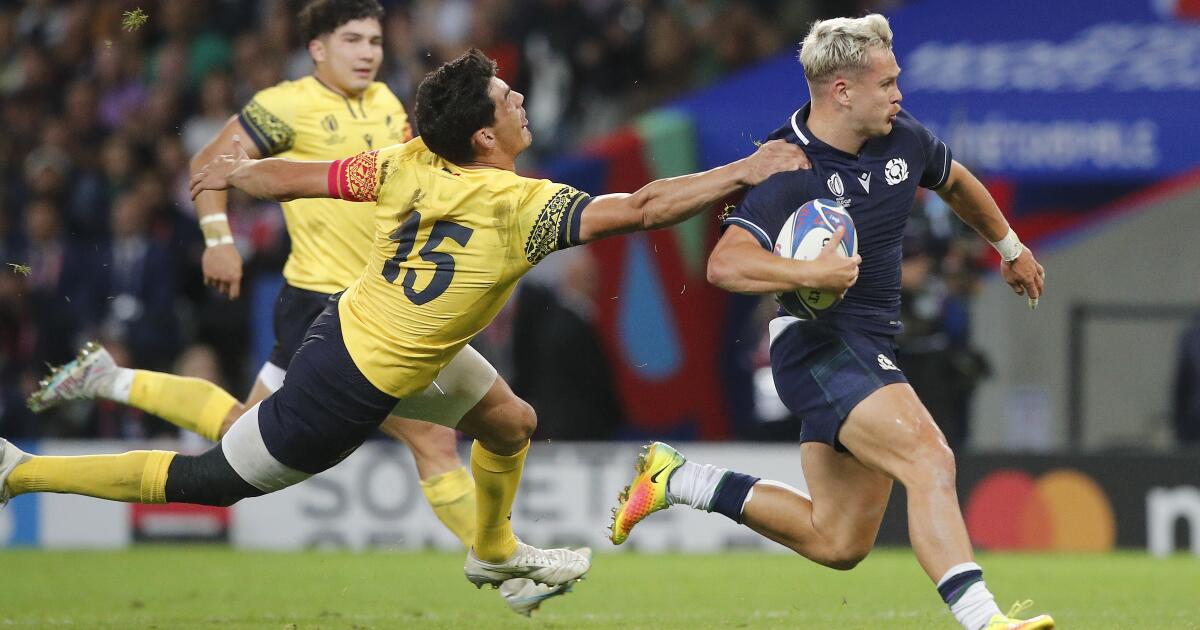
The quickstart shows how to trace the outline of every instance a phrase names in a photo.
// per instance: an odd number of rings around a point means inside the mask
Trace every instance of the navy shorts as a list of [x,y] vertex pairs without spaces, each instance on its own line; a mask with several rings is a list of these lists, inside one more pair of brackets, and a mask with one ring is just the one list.
[[273,312],[273,326],[275,338],[275,344],[268,359],[270,363],[286,371],[292,359],[305,339],[305,335],[310,326],[323,311],[330,300],[331,295],[297,288],[285,282],[279,292]]
[[771,345],[770,352],[773,377],[780,398],[801,423],[800,442],[825,442],[840,451],[847,451],[837,438],[840,428],[854,407],[876,390],[889,384],[908,382],[895,363],[895,343],[892,336],[839,327],[831,323],[816,321],[799,321],[785,328]]
[[327,300],[325,309],[314,321],[292,361],[282,388],[261,403],[258,416],[263,441],[269,453],[283,465],[314,475],[335,465],[359,447],[376,429],[389,414],[399,400],[372,385],[355,365],[344,344],[336,300]]

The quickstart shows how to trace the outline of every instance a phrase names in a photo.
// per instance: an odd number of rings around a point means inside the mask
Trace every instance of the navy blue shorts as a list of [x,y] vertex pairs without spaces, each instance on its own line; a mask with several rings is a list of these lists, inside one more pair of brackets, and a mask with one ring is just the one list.
[[275,344],[268,359],[270,363],[286,371],[292,359],[305,339],[305,335],[310,326],[323,311],[330,300],[331,295],[297,288],[285,282],[279,292],[273,311],[273,326],[275,338]]
[[308,330],[303,343],[293,357],[282,388],[263,401],[259,409],[259,427],[267,450],[280,463],[299,471],[315,474],[335,465],[359,447],[377,429],[399,400],[372,385],[355,365],[344,344],[336,300],[327,300],[325,309]]
[[773,378],[779,395],[788,409],[801,420],[800,443],[816,441],[829,444],[839,451],[847,451],[836,437],[849,413],[865,398],[885,385],[908,381],[895,364],[895,343],[893,337],[840,327],[821,321],[801,321],[788,326],[774,341],[770,349]]

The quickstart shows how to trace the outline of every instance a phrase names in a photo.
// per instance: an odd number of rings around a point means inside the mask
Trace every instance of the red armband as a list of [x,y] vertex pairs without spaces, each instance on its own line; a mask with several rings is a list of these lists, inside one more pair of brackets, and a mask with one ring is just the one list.
[[369,151],[344,159],[335,161],[331,164],[327,177],[328,192],[332,198],[363,202],[372,202],[377,200],[377,172],[376,168],[378,151]]

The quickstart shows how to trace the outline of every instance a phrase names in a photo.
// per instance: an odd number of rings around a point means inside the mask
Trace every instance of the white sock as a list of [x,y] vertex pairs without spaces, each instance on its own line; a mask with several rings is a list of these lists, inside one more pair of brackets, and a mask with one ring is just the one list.
[[728,469],[687,461],[672,473],[668,483],[667,499],[670,504],[683,503],[697,509],[709,511],[718,485]]
[[135,373],[135,369],[118,367],[111,373],[95,380],[95,396],[124,404],[128,404]]
[[987,588],[985,583],[981,580],[969,586],[965,593],[950,607],[951,611],[962,626],[967,630],[983,630],[994,615],[1001,614],[993,596]]

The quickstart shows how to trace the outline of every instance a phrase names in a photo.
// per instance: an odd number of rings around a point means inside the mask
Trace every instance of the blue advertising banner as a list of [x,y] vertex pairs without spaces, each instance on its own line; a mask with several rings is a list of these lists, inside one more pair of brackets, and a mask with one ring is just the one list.
[[[888,15],[895,35],[894,47],[902,72],[900,82],[905,108],[937,133],[953,150],[956,158],[979,172],[1028,181],[1146,180],[1170,176],[1200,164],[1196,118],[1200,93],[1200,20],[1169,0],[1127,0],[1123,2],[1003,0],[964,3],[947,0],[917,1]],[[748,153],[751,139],[763,137],[807,99],[807,87],[794,52],[682,101],[674,106],[696,117],[704,163],[710,166]]]

